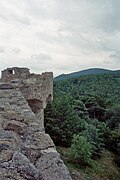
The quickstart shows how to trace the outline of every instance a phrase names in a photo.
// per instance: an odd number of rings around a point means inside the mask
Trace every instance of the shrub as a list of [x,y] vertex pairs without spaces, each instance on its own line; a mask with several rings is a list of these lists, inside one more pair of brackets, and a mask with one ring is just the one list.
[[98,156],[100,156],[101,152],[102,151],[104,146],[103,139],[101,137],[101,132],[100,134],[99,129],[97,129],[94,125],[90,124],[86,124],[86,129],[81,133],[82,137],[83,135],[91,145],[92,149],[93,155]]
[[71,148],[71,153],[70,153],[72,158],[74,158],[72,159],[82,164],[90,164],[91,162],[92,151],[92,147],[90,143],[86,141],[88,140],[83,136],[78,135],[74,135],[73,138]]
[[120,125],[119,127],[112,131],[111,132],[109,139],[109,143],[111,150],[112,150],[116,153],[120,155]]

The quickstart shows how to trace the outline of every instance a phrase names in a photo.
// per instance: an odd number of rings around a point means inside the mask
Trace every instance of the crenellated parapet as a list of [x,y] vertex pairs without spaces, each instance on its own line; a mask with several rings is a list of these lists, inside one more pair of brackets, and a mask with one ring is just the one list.
[[1,79],[5,81],[9,81],[16,78],[26,78],[27,75],[30,75],[29,69],[28,68],[24,68],[12,67],[14,68],[10,68],[4,69],[1,73]]
[[40,74],[38,74],[30,73],[28,68],[22,68],[15,67],[11,68],[8,68],[2,71],[1,76],[1,80],[5,82],[14,83],[18,83],[18,86],[21,90],[23,94],[26,99],[26,100],[33,99],[37,99],[43,101],[43,107],[46,107],[46,102],[50,100],[52,101],[53,97],[53,73],[51,72],[47,72]]

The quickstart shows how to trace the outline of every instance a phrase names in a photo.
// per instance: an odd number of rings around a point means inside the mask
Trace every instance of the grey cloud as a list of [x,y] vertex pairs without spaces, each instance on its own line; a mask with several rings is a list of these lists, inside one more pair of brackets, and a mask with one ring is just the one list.
[[74,30],[77,28],[80,30],[84,30],[84,32],[88,31],[88,29],[98,29],[98,33],[100,29],[106,32],[120,31],[120,19],[119,21],[120,13],[120,1],[118,0],[87,0],[81,1],[77,0],[75,1],[69,0],[65,0],[67,1],[59,1],[58,6],[58,18],[62,19],[66,24],[67,27]]
[[44,32],[45,33],[41,32],[37,32],[36,31],[35,36],[41,40],[46,41],[48,41],[50,43],[54,43],[57,39],[56,38],[51,36],[50,34],[47,34]]
[[34,62],[42,63],[43,64],[47,62],[52,60],[51,56],[48,54],[41,53],[39,54],[35,54],[31,55],[31,60]]
[[18,48],[15,48],[11,50],[16,54],[19,54],[22,50]]
[[108,60],[105,60],[104,63],[106,64],[110,64],[112,63]]
[[120,51],[118,52],[116,52],[110,55],[109,57],[114,60],[115,60],[120,63]]
[[8,16],[7,18],[5,14],[0,14],[0,18],[4,21],[8,21],[9,23],[9,21],[19,23],[25,25],[30,25],[31,24],[30,19],[24,16],[25,17],[16,16],[16,15],[11,13],[10,15],[9,13],[9,18]]
[[[71,36],[62,37],[59,33],[59,39],[55,39],[58,43],[58,41],[62,42],[66,42],[81,49],[88,49],[94,51],[109,51],[107,50],[112,51],[113,49],[120,48],[120,42],[117,41],[120,41],[116,37],[114,33],[115,31],[120,32],[120,1],[118,0],[87,0],[81,1],[77,0],[75,1],[69,0],[65,0],[67,1],[57,1],[57,17],[60,21],[63,26],[62,27],[60,31],[64,31],[72,33],[71,34]],[[112,35],[112,39],[107,39],[105,38]],[[84,38],[83,34],[89,35],[87,36],[89,37]]]
[[[104,45],[103,42],[94,42],[93,38],[89,39],[84,39],[79,35],[82,33],[90,34],[90,33],[94,35],[94,33],[98,34],[98,37],[101,33],[105,33],[104,37],[106,34],[107,36],[106,32],[114,36],[114,32],[120,32],[120,1],[118,0],[87,0],[81,1],[77,0],[75,1],[69,0],[65,0],[67,1],[59,1],[57,5],[57,18],[62,22],[64,27],[63,27],[67,32],[68,30],[71,32],[72,36],[65,40],[69,41],[72,45],[72,42],[78,46],[84,46],[89,48],[102,49]],[[110,44],[106,45],[109,46],[109,45]]]
[[39,73],[43,71],[50,71],[51,68],[52,70],[52,59],[50,55],[48,54],[42,53],[38,53],[40,54],[32,54],[30,58],[26,59],[24,59],[22,64],[27,67],[28,67],[34,71],[35,72]]
[[4,53],[5,51],[3,47],[0,47],[0,53]]
[[11,23],[15,25],[17,24],[15,23],[19,23],[23,25],[29,25],[31,24],[30,19],[27,14],[27,12],[23,11],[26,9],[25,4],[26,3],[18,1],[16,2],[10,2],[6,0],[7,1],[1,2],[0,3],[1,8],[0,11],[0,18],[4,21],[2,22],[8,21],[6,22]]
[[4,22],[5,19],[5,21],[9,19],[8,18],[2,14],[1,13],[0,11],[0,20],[1,18]]
[[103,2],[105,3],[104,7],[101,12],[101,15],[98,20],[98,28],[99,28],[109,33],[118,32],[120,31],[120,19],[119,21],[120,13],[120,1],[118,0],[109,0],[109,2],[105,2],[107,1]]
[[[53,0],[41,1],[43,0],[27,0],[25,1],[27,8],[27,10],[30,15],[32,15],[33,19],[34,18],[40,19],[39,20],[44,18],[45,19],[49,19],[53,14],[54,16],[55,11],[54,13],[54,5],[52,9],[51,6],[53,5],[55,1]],[[44,8],[46,7],[47,4],[48,6],[48,8]]]
[[[19,62],[17,54],[20,54],[21,59],[23,56],[23,61],[20,61],[20,65],[31,66],[29,67],[33,69],[39,71],[39,69],[44,70],[52,69],[57,72],[66,72],[74,70],[79,69],[79,65],[87,68],[87,62],[89,58],[89,65],[96,65],[100,64],[101,66],[105,64],[112,66],[111,63],[113,60],[117,62],[114,67],[118,65],[120,57],[119,53],[120,45],[120,0],[52,0],[17,0],[12,0],[10,5],[7,0],[5,2],[8,9],[9,10],[9,6],[13,8],[13,12],[9,11],[7,15],[6,13],[6,9],[1,10],[0,14],[3,29],[0,28],[0,36],[3,41],[4,39],[5,49],[13,49],[8,53],[12,54],[11,60],[14,64],[16,58]],[[97,58],[97,54],[99,60],[98,64],[93,59]],[[83,59],[83,62],[79,63],[79,58]],[[9,55],[6,55],[6,59],[9,59]],[[24,27],[24,31],[21,31],[22,27]],[[11,38],[5,38],[7,37],[13,37]],[[20,50],[24,48],[24,51]],[[72,60],[72,63],[68,62]],[[3,55],[7,54],[5,52]],[[70,58],[67,56],[71,56]]]
[[24,16],[25,17],[16,16],[13,14],[11,14],[11,19],[12,19],[18,23],[20,23],[24,25],[31,25],[31,22],[29,18]]

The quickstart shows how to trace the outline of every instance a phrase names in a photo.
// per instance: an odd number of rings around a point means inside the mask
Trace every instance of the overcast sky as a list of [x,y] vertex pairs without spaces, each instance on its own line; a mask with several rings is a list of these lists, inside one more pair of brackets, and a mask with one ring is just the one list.
[[0,69],[17,66],[27,67],[31,69],[31,72],[40,73],[46,71],[53,71],[55,75],[77,71],[92,67],[96,67],[114,69],[120,69],[120,0],[0,0]]

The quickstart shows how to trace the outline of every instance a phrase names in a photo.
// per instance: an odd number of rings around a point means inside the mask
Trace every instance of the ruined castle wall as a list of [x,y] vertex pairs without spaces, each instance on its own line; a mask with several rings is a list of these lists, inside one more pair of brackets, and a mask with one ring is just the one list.
[[43,101],[43,109],[46,107],[47,101],[52,101],[53,99],[53,73],[51,72],[46,72],[41,74],[30,74],[29,69],[27,68],[19,68],[15,67],[13,68],[8,68],[2,71],[2,81],[7,82],[14,82],[18,80],[18,86],[23,94],[26,100],[35,99],[40,100],[42,103]]
[[[30,73],[28,68],[21,68],[16,67],[12,68],[8,68],[2,71],[2,81],[7,82],[13,83],[19,88],[22,93],[24,97],[28,102],[28,103],[32,110],[34,105],[34,112],[41,126],[44,128],[44,109],[45,109],[48,102],[53,100],[53,73],[51,72],[47,72],[40,74],[36,74]],[[36,111],[35,109],[36,107]]]
[[15,67],[13,68],[8,68],[2,71],[1,76],[2,76],[1,79],[5,81],[9,81],[16,78],[26,78],[26,76],[30,74],[29,69],[27,68],[21,68]]
[[53,73],[44,73],[41,75],[31,74],[25,79],[21,79],[20,88],[21,91],[23,95],[28,102],[29,105],[35,114],[37,118],[38,119],[41,126],[42,127],[44,128],[44,109],[45,109],[48,102],[53,100]]
[[52,140],[49,135],[45,133],[44,128],[44,109],[46,106],[47,101],[52,101],[52,86],[53,88],[52,79],[52,73],[45,73],[41,75],[38,75],[26,73],[25,68],[21,69],[13,68],[20,73],[8,74],[12,72],[4,72],[0,84],[0,179],[3,180],[71,180],[70,175],[66,167],[63,162],[60,158],[60,156],[56,150],[55,146]]
[[44,73],[41,75],[29,74],[31,75],[26,78],[27,79],[22,79],[21,83],[21,87],[20,88],[23,94],[26,99],[26,100],[35,99],[39,100],[43,102],[43,109],[47,107],[46,106],[48,100],[51,101],[53,100],[53,73]]

